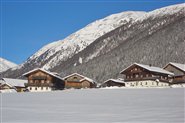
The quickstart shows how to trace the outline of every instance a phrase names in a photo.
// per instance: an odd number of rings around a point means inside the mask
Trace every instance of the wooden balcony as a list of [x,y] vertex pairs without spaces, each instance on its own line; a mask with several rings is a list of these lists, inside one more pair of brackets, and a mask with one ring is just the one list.
[[158,80],[162,82],[169,82],[169,80],[163,79],[160,77],[144,77],[142,78],[127,78],[123,81],[136,81],[149,80]]
[[47,78],[47,76],[33,76],[32,79],[35,80],[46,80]]
[[28,83],[27,86],[37,86],[50,87],[54,86],[54,84],[52,83],[41,83],[37,82],[39,83]]
[[174,79],[173,82],[173,84],[178,84],[185,83],[185,79]]

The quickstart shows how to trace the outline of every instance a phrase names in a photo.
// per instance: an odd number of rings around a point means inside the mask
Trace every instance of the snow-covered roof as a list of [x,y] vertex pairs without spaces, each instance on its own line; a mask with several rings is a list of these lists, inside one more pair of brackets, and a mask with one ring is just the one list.
[[124,83],[124,81],[119,79],[109,79],[104,82],[105,83],[109,81],[112,81],[118,83]]
[[25,87],[25,83],[27,83],[27,80],[16,79],[8,78],[2,78],[1,80],[2,84],[6,84],[13,87]]
[[85,79],[80,80],[81,83],[82,81],[86,80],[92,83],[95,83],[95,81],[87,77],[83,78]]
[[42,68],[36,68],[22,75],[25,76],[29,75],[29,74],[39,70],[44,72],[50,75],[59,79],[63,80],[60,76],[56,75],[57,74],[46,70]]
[[69,77],[77,75],[78,76],[82,77],[82,79],[78,82],[81,82],[85,80],[86,80],[92,83],[95,83],[95,81],[89,78],[77,73],[72,73],[74,74],[71,74],[63,78],[64,80],[68,78]]
[[79,76],[83,78],[88,78],[82,75],[77,73],[72,73],[74,74],[71,74],[63,78],[64,79],[68,78],[75,75]]
[[7,83],[3,80],[1,78],[0,82],[0,86],[6,85],[10,87],[14,87],[8,83]]
[[149,71],[153,72],[166,74],[170,75],[174,75],[174,74],[161,68],[147,65],[135,63],[131,65],[120,72],[121,73],[122,73],[129,68],[134,65],[136,65],[148,70]]
[[164,67],[165,69],[168,65],[172,64],[171,65],[176,67],[181,70],[185,72],[185,64],[176,63],[170,62]]

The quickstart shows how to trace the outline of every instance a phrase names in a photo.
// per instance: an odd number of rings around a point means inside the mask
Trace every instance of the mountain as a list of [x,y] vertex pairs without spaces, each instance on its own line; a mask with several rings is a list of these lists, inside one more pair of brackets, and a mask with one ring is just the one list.
[[12,68],[18,66],[14,63],[0,57],[0,72],[2,72],[8,70],[10,68]]
[[123,12],[125,13],[116,14],[112,15],[100,20],[98,20],[88,25],[84,28],[72,34],[68,37],[63,40],[60,40],[47,45],[42,48],[32,56],[28,59],[27,63],[36,65],[41,66],[46,69],[50,69],[58,64],[58,62],[62,61],[66,61],[67,59],[72,57],[75,53],[76,54],[81,51],[94,41],[94,40],[113,30],[121,25],[125,24],[130,23],[135,19],[144,14],[146,12]]
[[170,62],[174,62],[185,63],[185,49],[184,51],[185,43],[185,29],[184,31],[185,23],[185,4],[179,4],[162,8],[149,12],[125,12],[117,14],[112,15],[100,20],[94,22],[88,25],[84,28],[71,35],[63,40],[52,43],[44,47],[32,56],[24,63],[16,68],[7,71],[3,73],[3,76],[20,77],[22,73],[27,71],[36,67],[43,67],[52,71],[58,72],[62,76],[64,76],[71,73],[76,72],[83,74],[89,77],[94,79],[98,82],[102,82],[107,79],[120,77],[119,73],[122,69],[135,62],[146,64],[150,64],[161,67]]

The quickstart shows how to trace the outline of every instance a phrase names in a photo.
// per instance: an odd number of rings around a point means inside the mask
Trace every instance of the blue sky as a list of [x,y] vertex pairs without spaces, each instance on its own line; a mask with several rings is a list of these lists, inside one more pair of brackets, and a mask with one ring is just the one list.
[[55,0],[1,0],[1,43],[0,56],[4,58],[19,64],[26,60],[30,56],[33,54],[43,46],[51,42],[58,40],[63,39],[72,33],[82,28],[88,24],[98,19],[103,18],[111,14],[117,13],[130,10],[137,11],[149,11],[166,6],[185,2],[182,0],[105,0],[75,0],[71,1],[69,0],[61,1]]

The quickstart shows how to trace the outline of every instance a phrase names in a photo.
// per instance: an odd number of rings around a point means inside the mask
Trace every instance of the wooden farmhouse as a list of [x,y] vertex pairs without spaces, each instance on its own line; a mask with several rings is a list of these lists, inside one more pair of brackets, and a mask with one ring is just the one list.
[[125,82],[123,80],[117,79],[109,79],[107,80],[103,83],[102,83],[100,87],[111,87],[115,86],[120,87],[125,87]]
[[152,66],[150,65],[146,65],[135,63],[125,69],[120,72],[120,73],[125,75],[125,79],[124,79],[126,86],[137,87],[158,87],[169,86],[170,81],[172,81],[171,78],[174,74],[161,68]]
[[26,89],[25,85],[27,82],[27,80],[16,79],[6,78],[1,78],[0,82],[1,84],[1,88],[0,89],[3,90],[14,89],[18,92],[24,92]]
[[64,89],[65,84],[63,79],[60,77],[55,73],[53,73],[41,68],[37,68],[24,74],[22,75],[26,77],[27,77],[28,81],[27,87],[30,92],[45,91],[60,90]]
[[175,63],[169,62],[171,63],[169,63],[163,68],[166,70],[170,72],[174,73],[173,81],[172,84],[178,86],[185,87],[185,64]]
[[77,73],[73,73],[73,74],[67,76],[63,78],[65,81],[65,88],[73,88],[77,89],[84,88],[92,88],[96,87],[96,83],[91,79],[82,75],[81,75]]

